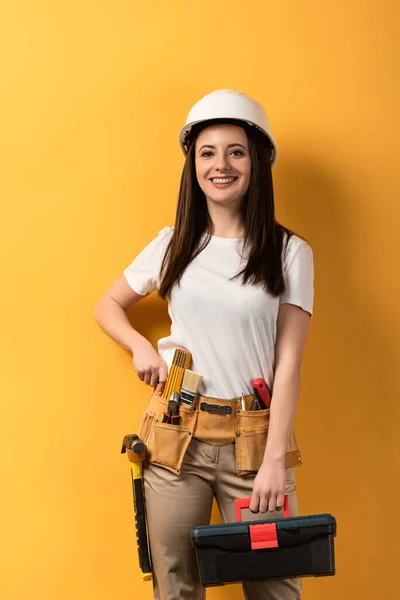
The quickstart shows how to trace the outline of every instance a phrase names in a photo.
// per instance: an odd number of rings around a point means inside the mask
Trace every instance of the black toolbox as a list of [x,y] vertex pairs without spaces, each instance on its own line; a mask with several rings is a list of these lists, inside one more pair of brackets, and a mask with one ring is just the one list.
[[[335,575],[334,547],[334,538],[336,534],[336,520],[331,514],[324,514],[296,517],[289,517],[271,520],[240,522],[240,508],[248,508],[251,499],[235,500],[237,518],[239,522],[196,527],[191,533],[191,541],[196,550],[201,582],[203,586],[215,586],[252,580],[262,580],[279,578]],[[286,512],[287,515],[287,502],[285,497]]]

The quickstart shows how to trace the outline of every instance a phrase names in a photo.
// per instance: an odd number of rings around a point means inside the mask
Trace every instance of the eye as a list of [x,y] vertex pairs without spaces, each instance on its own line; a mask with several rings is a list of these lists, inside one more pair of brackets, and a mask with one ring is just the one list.
[[232,155],[237,156],[243,156],[244,154],[245,153],[241,150],[237,149],[238,150],[233,150],[231,153]]
[[201,157],[203,157],[207,158],[213,155],[212,151],[205,151],[201,153]]

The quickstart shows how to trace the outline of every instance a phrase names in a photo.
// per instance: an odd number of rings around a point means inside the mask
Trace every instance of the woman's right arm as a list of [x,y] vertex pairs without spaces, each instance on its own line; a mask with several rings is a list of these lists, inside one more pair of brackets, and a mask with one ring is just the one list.
[[129,285],[124,275],[121,275],[111,286],[97,304],[94,310],[94,318],[102,330],[112,339],[123,347],[131,351],[133,355],[133,362],[136,372],[141,380],[153,387],[159,384],[158,394],[162,395],[168,372],[167,365],[148,340],[132,327],[127,316],[127,310],[145,297],[136,293]]

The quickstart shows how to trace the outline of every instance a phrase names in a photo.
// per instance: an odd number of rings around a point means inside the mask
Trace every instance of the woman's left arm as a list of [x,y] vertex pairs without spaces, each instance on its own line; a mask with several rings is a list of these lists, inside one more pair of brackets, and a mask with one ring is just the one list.
[[292,430],[300,391],[301,368],[310,322],[310,314],[298,306],[284,303],[280,305],[277,322],[277,332],[275,348],[275,358],[274,379],[271,403],[269,428],[266,448],[263,462],[255,479],[250,507],[251,512],[260,512],[273,511],[283,506],[286,479],[285,458],[289,437]]

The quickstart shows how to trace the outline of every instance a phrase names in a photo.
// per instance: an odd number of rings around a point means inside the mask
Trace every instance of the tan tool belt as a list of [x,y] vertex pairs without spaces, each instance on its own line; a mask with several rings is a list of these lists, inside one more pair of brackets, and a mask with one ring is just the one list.
[[[223,445],[235,443],[237,472],[241,475],[257,472],[263,461],[267,438],[270,414],[269,409],[254,411],[250,410],[254,400],[254,395],[244,396],[246,410],[241,409],[241,397],[228,400],[198,396],[193,407],[180,404],[180,426],[162,422],[164,414],[167,410],[168,401],[157,394],[153,393],[141,421],[137,436],[147,445],[147,460],[151,463],[165,468],[179,475],[186,451],[192,438],[214,445]],[[293,432],[289,440],[285,463],[286,468],[301,465],[301,455]]]

